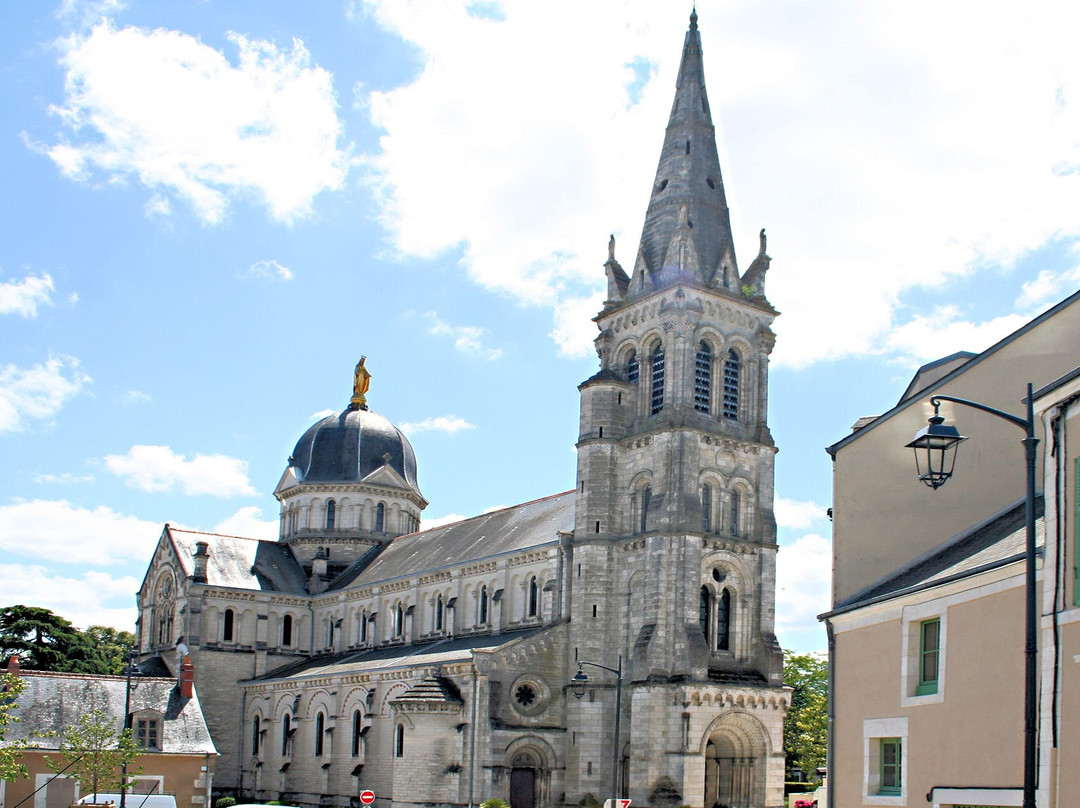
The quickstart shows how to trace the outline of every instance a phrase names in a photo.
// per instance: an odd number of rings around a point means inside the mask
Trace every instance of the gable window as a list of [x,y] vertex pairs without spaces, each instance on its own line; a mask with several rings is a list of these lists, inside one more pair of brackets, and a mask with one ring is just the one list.
[[368,619],[366,610],[362,610],[359,617],[358,632],[359,630],[358,642],[362,644],[366,643],[368,639]]
[[291,715],[287,713],[283,716],[281,738],[281,756],[288,756],[289,750],[289,741],[292,733],[291,726]]
[[902,793],[902,747],[900,738],[883,738],[879,740],[880,750],[880,768],[878,793],[884,795],[898,795]]
[[375,525],[374,530],[377,532],[383,532],[385,524],[385,505],[381,502],[377,504],[376,512]]
[[405,729],[403,724],[398,724],[395,730],[394,749],[394,758],[402,758],[404,755],[404,747]]
[[253,720],[252,729],[252,755],[258,755],[260,751],[260,743],[261,723],[260,716],[256,715]]
[[657,344],[653,350],[651,357],[651,385],[650,414],[657,414],[663,409],[664,399],[665,355],[661,344]]
[[222,640],[225,642],[232,642],[234,638],[235,611],[230,608],[225,610],[223,618],[222,633]]
[[287,614],[283,617],[282,624],[282,636],[281,641],[283,646],[290,646],[292,643],[292,616]]
[[326,530],[332,530],[335,528],[336,514],[336,504],[334,500],[328,500],[326,507]]
[[710,485],[706,484],[702,488],[701,497],[702,519],[702,531],[707,533],[711,531],[712,525],[711,515],[712,507],[712,489]]
[[941,627],[940,618],[922,621],[919,627],[920,637],[919,680],[916,695],[925,695],[937,693],[938,689],[940,649],[940,631]]
[[740,536],[740,527],[741,495],[738,490],[732,490],[730,494],[730,529],[729,531],[732,536]]
[[639,364],[636,352],[631,352],[627,364],[627,381],[633,384],[638,383],[640,373]]
[[134,739],[137,745],[143,749],[157,751],[161,751],[161,736],[162,724],[160,714],[136,715],[133,723]]
[[324,752],[325,718],[324,713],[320,712],[316,714],[315,731],[314,755],[318,757],[323,756]]
[[395,611],[394,634],[395,637],[400,637],[403,635],[404,627],[404,616],[405,612],[403,606],[400,602],[396,607]]
[[708,343],[702,341],[696,354],[695,365],[694,410],[708,413],[710,411],[711,395],[712,359],[712,350]]
[[728,353],[725,363],[724,368],[723,416],[728,419],[737,421],[739,417],[740,371],[741,361],[739,356],[733,348]]
[[480,591],[479,600],[479,606],[478,625],[487,625],[488,621],[488,591],[486,586],[482,586]]
[[437,597],[435,604],[434,617],[434,625],[433,627],[435,631],[442,631],[443,627],[444,609],[444,604],[442,595],[440,593]]

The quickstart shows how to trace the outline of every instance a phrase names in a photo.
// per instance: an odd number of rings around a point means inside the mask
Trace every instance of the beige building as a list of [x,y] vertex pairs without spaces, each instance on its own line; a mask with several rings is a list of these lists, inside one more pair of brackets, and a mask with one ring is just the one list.
[[[25,685],[11,714],[19,721],[7,726],[5,742],[26,741],[28,746],[21,760],[28,770],[28,777],[0,783],[0,808],[65,808],[91,792],[67,774],[58,774],[46,764],[46,756],[58,761],[59,733],[90,710],[101,709],[114,720],[117,731],[123,727],[127,682],[124,676],[73,674],[23,670],[9,664],[7,671],[19,676]],[[172,794],[178,808],[209,808],[217,753],[209,733],[197,694],[190,680],[180,683],[175,677],[133,676],[130,694],[131,724],[135,740],[145,750],[129,764],[133,784],[126,801],[127,808],[137,808],[142,794]]]
[[[1066,796],[1080,794],[1080,748],[1061,719],[1080,696],[1075,659],[1080,652],[1080,632],[1068,633],[1074,617],[1075,537],[1075,468],[1066,441],[1080,355],[1080,293],[1068,298],[981,354],[958,354],[921,368],[895,407],[879,417],[860,419],[851,435],[828,448],[834,460],[834,606],[826,615],[831,655],[831,711],[830,794],[832,805],[1020,806],[1023,776],[1025,464],[1020,430],[997,417],[944,401],[940,412],[968,438],[959,448],[955,472],[947,484],[933,491],[918,480],[911,451],[905,447],[933,412],[928,402],[935,393],[973,400],[1023,417],[1027,382],[1035,385],[1039,475],[1037,499],[1040,603],[1040,751],[1038,805],[1069,805]],[[1048,493],[1043,520],[1043,476]]]

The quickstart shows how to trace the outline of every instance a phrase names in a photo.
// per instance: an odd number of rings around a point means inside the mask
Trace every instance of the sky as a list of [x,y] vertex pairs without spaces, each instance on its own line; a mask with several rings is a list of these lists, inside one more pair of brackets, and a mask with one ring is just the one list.
[[[633,262],[660,150],[691,4],[633,0],[354,0],[299,3],[269,0],[67,1],[0,4],[0,526],[0,605],[44,605],[77,624],[134,628],[134,598],[163,525],[272,539],[277,537],[276,484],[297,439],[318,416],[348,405],[353,368],[362,354],[372,375],[368,404],[404,429],[416,451],[427,526],[573,488],[579,384],[599,367],[592,346],[610,233],[624,266]],[[960,350],[982,351],[1080,286],[1080,5],[1059,0],[1025,6],[1002,2],[700,0],[698,9],[708,87],[740,266],[750,265],[761,226],[769,234],[768,298],[779,311],[770,380],[770,425],[777,444],[775,505],[779,529],[777,635],[786,649],[811,652],[826,646],[816,615],[829,607],[831,467],[823,448],[845,436],[856,419],[890,409],[919,365]]]

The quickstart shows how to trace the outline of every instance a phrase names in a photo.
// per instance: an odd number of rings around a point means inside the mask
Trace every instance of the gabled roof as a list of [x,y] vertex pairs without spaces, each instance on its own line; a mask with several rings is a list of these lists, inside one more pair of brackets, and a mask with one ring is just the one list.
[[[966,531],[886,577],[837,604],[835,608],[820,618],[829,617],[865,606],[982,573],[1023,560],[1026,542],[1025,501],[1020,501],[985,522]],[[1036,499],[1036,547],[1043,548],[1045,540],[1045,524],[1042,518],[1044,501],[1041,495]]]
[[[27,740],[32,748],[56,750],[59,746],[59,737],[39,737],[46,732],[58,733],[92,709],[101,709],[111,716],[117,731],[123,727],[126,679],[122,676],[87,675],[22,670],[19,675],[26,687],[17,697],[17,707],[12,713],[20,719],[6,728],[6,741]],[[131,708],[133,713],[151,709],[162,714],[161,752],[179,754],[218,754],[207,728],[197,693],[190,700],[181,698],[175,678],[132,677]]]
[[559,533],[572,531],[574,524],[574,491],[568,491],[436,528],[394,538],[374,560],[362,559],[350,567],[331,584],[333,588],[373,584],[513,553],[529,548],[557,543]]
[[209,556],[206,573],[208,585],[238,588],[301,593],[306,591],[306,575],[287,546],[277,542],[187,530],[166,525],[165,534],[174,547],[186,575],[191,576],[194,571],[194,556],[198,542],[207,543]]
[[[911,393],[905,392],[906,397],[888,411],[878,416],[861,428],[826,448],[826,452],[834,458],[837,452],[909,406],[919,406],[922,399],[980,363],[994,356],[1001,350],[1070,306],[1080,300],[1080,290],[1047,310],[989,348],[955,367],[941,377],[931,382],[919,391],[922,395],[917,398]],[[948,362],[957,358],[962,354],[954,354],[938,362]],[[923,369],[919,370],[908,390],[918,382]],[[931,363],[928,368],[938,363]]]

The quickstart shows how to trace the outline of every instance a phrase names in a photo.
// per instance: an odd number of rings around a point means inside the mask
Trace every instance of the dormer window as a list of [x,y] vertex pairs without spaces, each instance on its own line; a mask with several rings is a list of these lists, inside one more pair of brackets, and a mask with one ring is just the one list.
[[159,712],[148,710],[132,714],[132,725],[134,740],[140,748],[150,751],[162,751],[162,743],[163,715]]

